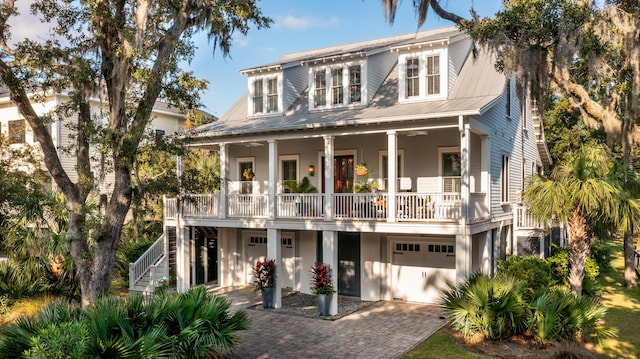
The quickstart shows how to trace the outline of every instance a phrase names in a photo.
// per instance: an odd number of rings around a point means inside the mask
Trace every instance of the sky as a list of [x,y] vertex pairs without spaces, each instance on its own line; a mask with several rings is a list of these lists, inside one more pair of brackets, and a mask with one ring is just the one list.
[[[258,30],[251,28],[246,36],[235,36],[228,58],[224,58],[219,50],[213,53],[213,45],[207,43],[206,37],[197,37],[196,42],[198,49],[193,61],[189,64],[184,64],[184,69],[192,71],[199,77],[209,81],[209,88],[202,96],[206,111],[218,117],[222,116],[247,90],[247,77],[240,74],[240,70],[276,61],[287,53],[313,49],[417,31],[417,24],[412,0],[399,1],[399,7],[394,25],[389,25],[385,20],[382,6],[380,0],[262,0],[257,3],[264,15],[274,19],[270,28]],[[481,17],[490,16],[500,9],[502,0],[443,0],[442,4],[447,10],[468,18],[472,4]],[[452,25],[452,23],[430,15],[421,30]]]
[[[239,34],[234,35],[230,54],[225,58],[219,50],[214,51],[213,43],[208,43],[205,35],[196,35],[194,40],[198,48],[192,61],[183,65],[183,69],[193,72],[196,77],[209,81],[209,88],[202,95],[202,100],[205,106],[204,110],[218,117],[222,116],[247,90],[247,78],[240,74],[240,70],[276,61],[287,53],[324,47],[413,32],[418,29],[412,0],[398,1],[399,5],[394,25],[389,25],[385,20],[381,0],[260,0],[256,3],[262,10],[263,14],[273,19],[270,28],[258,30],[252,27],[246,36]],[[442,7],[451,12],[469,18],[469,9],[473,6],[480,16],[490,16],[500,9],[502,0],[441,0]],[[12,25],[12,34],[18,38],[25,36],[33,37],[48,32],[47,26],[34,18],[28,19],[26,8],[31,1],[17,1],[19,8],[23,7],[21,14]],[[452,23],[430,15],[422,29],[427,29],[448,26]]]

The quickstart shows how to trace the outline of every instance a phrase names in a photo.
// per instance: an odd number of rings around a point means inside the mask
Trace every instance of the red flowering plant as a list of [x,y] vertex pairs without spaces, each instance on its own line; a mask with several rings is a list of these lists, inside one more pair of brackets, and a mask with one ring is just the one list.
[[335,293],[331,276],[331,268],[323,263],[318,262],[313,266],[311,268],[311,291],[315,294],[325,294],[330,295]]
[[253,274],[255,279],[254,283],[257,290],[260,290],[264,288],[273,288],[275,284],[276,272],[276,264],[274,259],[270,260],[266,258],[262,261],[258,260],[255,265],[253,269]]

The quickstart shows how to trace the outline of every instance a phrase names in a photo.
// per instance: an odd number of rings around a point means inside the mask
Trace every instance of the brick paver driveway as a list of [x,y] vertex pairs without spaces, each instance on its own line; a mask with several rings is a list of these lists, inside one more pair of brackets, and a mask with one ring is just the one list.
[[[240,344],[233,352],[239,358],[395,358],[399,357],[433,334],[445,323],[440,317],[443,311],[437,306],[391,301],[373,303],[364,309],[335,321],[316,319],[280,313],[246,309],[252,321],[250,329],[240,333],[242,339]],[[256,301],[229,293],[229,297],[235,303],[242,300],[243,307]]]

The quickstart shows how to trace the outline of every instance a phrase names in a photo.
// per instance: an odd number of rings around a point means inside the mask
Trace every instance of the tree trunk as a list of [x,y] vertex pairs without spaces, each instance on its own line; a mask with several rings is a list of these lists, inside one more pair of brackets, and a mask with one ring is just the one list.
[[637,288],[637,280],[635,268],[634,263],[635,259],[633,241],[634,237],[630,232],[626,232],[624,236],[624,264],[625,262],[624,271],[624,284],[626,288]]
[[585,265],[587,257],[589,256],[590,246],[589,240],[586,229],[586,222],[584,218],[578,214],[574,214],[569,220],[570,227],[569,250],[569,262],[570,266],[569,273],[569,280],[572,292],[576,297],[580,297],[582,294],[582,284],[584,277]]

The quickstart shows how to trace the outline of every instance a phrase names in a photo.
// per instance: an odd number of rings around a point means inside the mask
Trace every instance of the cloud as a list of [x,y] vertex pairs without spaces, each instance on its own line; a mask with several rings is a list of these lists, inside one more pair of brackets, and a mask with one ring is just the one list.
[[295,30],[306,30],[312,28],[317,28],[332,27],[341,24],[342,20],[336,16],[332,16],[328,18],[306,17],[298,17],[290,15],[282,17],[275,17],[274,21],[273,28],[281,28]]

